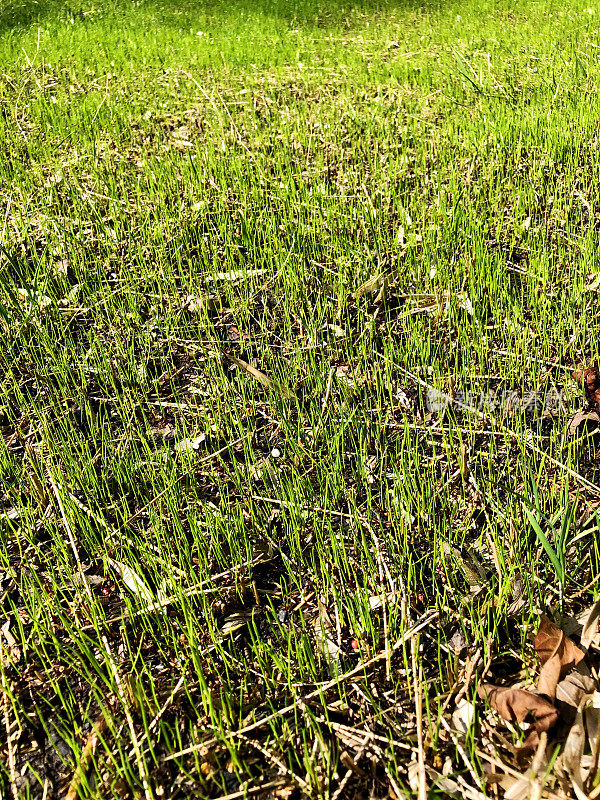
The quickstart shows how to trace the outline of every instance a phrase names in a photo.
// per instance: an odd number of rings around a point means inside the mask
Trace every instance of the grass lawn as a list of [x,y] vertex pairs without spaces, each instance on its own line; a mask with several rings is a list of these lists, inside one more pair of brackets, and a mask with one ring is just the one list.
[[[8,798],[328,798],[596,798],[600,645],[589,611],[599,591],[600,444],[568,426],[568,415],[585,407],[584,393],[571,374],[599,358],[600,4],[587,0],[513,0],[415,3],[410,0],[181,0],[3,0],[0,14],[0,796]],[[523,715],[484,683],[527,691]],[[563,681],[577,674],[585,688],[569,706]],[[558,661],[554,685],[543,691],[544,668]],[[546,631],[561,641],[542,649]]]

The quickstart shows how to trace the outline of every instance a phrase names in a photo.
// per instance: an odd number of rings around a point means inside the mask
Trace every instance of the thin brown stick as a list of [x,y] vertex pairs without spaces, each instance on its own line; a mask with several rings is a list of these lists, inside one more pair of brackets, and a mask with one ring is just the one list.
[[325,394],[321,406],[321,411],[320,416],[315,427],[314,435],[316,439],[320,427],[323,423],[326,412],[332,385],[333,376],[336,371],[336,367],[332,366],[329,371]]
[[[139,740],[138,743],[138,748],[142,745],[148,737],[149,734],[153,732],[162,717],[172,703],[175,697],[181,688],[185,679],[185,669],[177,683],[170,693],[168,698],[156,714],[150,723],[147,730]],[[132,747],[128,755],[131,759],[135,754],[135,747]]]
[[5,661],[3,648],[0,641],[0,687],[2,690],[2,700],[4,723],[6,734],[6,739],[8,754],[8,774],[12,793],[14,800],[18,800],[19,796],[16,780],[16,762],[14,748],[11,733],[11,728],[9,716],[9,700],[4,667],[6,662]]
[[141,752],[133,719],[131,714],[129,702],[117,664],[107,639],[104,635],[102,639],[106,652],[106,662],[111,672],[116,685],[117,693],[125,714],[131,737],[137,765],[146,800],[154,800],[152,791],[149,784],[147,767]]
[[352,516],[346,513],[318,507],[306,506],[299,504],[274,498],[252,495],[251,499],[268,503],[286,508],[291,508],[313,513],[330,515],[349,520],[351,520]]
[[280,771],[284,775],[291,781],[296,784],[305,792],[309,795],[312,793],[312,787],[308,782],[288,769],[284,763],[276,756],[265,748],[261,743],[254,739],[246,738],[247,742],[264,756],[266,760],[275,765]]
[[91,606],[93,605],[93,599],[90,587],[88,582],[85,578],[81,561],[75,541],[74,536],[63,506],[59,490],[50,470],[48,470],[48,481],[51,487],[56,500],[63,523],[77,566],[83,586]]
[[441,723],[450,736],[457,751],[461,757],[475,784],[481,791],[480,781],[475,771],[475,769],[464,748],[456,735],[455,731],[451,727],[443,716],[439,718]]
[[[353,769],[349,768],[333,795],[332,794],[331,800],[338,800],[354,771]],[[353,760],[355,763],[359,761],[362,756],[371,737],[371,732],[367,731]]]
[[418,641],[414,636],[411,640],[411,657],[413,677],[413,684],[416,724],[417,740],[418,786],[418,800],[427,800],[427,782],[424,743],[423,737],[422,690],[422,665],[420,661],[417,667],[418,655],[417,651],[418,645]]
[[108,724],[105,716],[102,712],[97,718],[93,724],[85,745],[81,753],[78,764],[65,796],[65,800],[77,800],[80,788],[85,776],[92,758],[95,752],[98,741],[107,728]]
[[282,779],[277,779],[264,784],[263,784],[252,787],[245,787],[241,790],[220,797],[219,800],[237,800],[262,792],[286,785],[286,781]]

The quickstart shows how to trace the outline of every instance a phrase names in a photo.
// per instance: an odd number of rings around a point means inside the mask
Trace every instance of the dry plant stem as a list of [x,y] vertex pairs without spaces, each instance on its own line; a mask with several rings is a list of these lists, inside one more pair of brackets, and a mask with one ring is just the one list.
[[[305,703],[327,691],[342,682],[346,681],[363,672],[366,668],[387,658],[387,651],[384,650],[376,656],[344,674],[329,681],[304,697],[298,699],[281,709],[237,731],[231,731],[228,736],[235,737],[240,736],[262,727],[272,720],[292,711],[301,703]],[[409,630],[405,632],[392,647],[392,652],[394,652],[418,633],[432,623],[439,617],[439,612],[435,611],[421,617]],[[196,751],[205,747],[215,744],[218,740],[214,737],[208,740],[168,756],[167,761]]]
[[[349,780],[353,773],[353,769],[348,769],[339,785],[330,800],[338,800],[338,799],[344,790]],[[364,737],[354,757],[353,761],[358,762],[364,753],[367,745],[372,735],[369,730]]]
[[389,781],[395,796],[398,798],[405,796],[405,793],[403,793],[397,782],[391,773],[387,764],[384,760],[383,767],[384,765],[384,770]]
[[303,506],[299,504],[274,498],[252,495],[251,498],[252,500],[265,502],[287,508],[291,508],[307,512],[319,514],[325,514],[348,520],[352,520],[354,518],[349,514],[348,514],[334,510],[317,507],[313,507]]
[[[479,648],[472,658],[468,657],[461,673],[450,690],[439,711],[437,716],[441,718],[446,711],[452,701],[454,701],[455,706],[466,693],[469,687],[474,671],[478,667],[481,660],[481,648]],[[454,693],[457,688],[462,682],[462,685],[459,691],[455,694]],[[427,747],[431,745],[430,741]]]
[[50,470],[48,470],[48,479],[59,508],[60,513],[78,569],[84,589],[87,595],[90,605],[93,605],[93,599],[90,587],[83,574],[83,568],[72,531],[63,506],[59,490]]
[[125,714],[130,733],[138,769],[146,800],[153,800],[153,796],[148,779],[148,773],[146,765],[140,749],[133,719],[131,715],[129,700],[127,696],[119,670],[106,636],[102,636],[102,640],[107,654],[106,661],[115,682],[119,698]]
[[[541,800],[544,783],[544,766],[546,762],[546,750],[548,743],[548,735],[546,731],[540,732],[540,740],[530,768],[531,772],[531,780],[532,784],[530,800]],[[537,779],[541,772],[541,779]]]
[[[232,129],[239,144],[244,148],[251,158],[255,158],[252,153],[244,141],[238,128],[235,123],[227,106],[217,88],[215,86],[215,91],[228,117]],[[218,115],[218,108],[203,86],[188,72],[183,71],[183,75],[189,79],[203,94]]]
[[460,741],[458,739],[455,732],[448,723],[445,718],[441,717],[440,718],[442,725],[447,731],[463,761],[473,780],[476,786],[480,786],[480,782],[473,765]]
[[418,800],[427,800],[427,790],[425,757],[423,737],[422,692],[422,672],[421,661],[417,667],[418,643],[418,636],[411,638],[411,658],[413,677],[413,685],[416,721],[417,743],[418,771]]
[[[371,526],[363,519],[362,521],[369,531],[371,535],[375,548],[377,560],[380,584],[383,585],[384,581],[384,571],[388,581],[390,592],[395,596],[395,587],[394,582],[388,567],[382,554],[379,540]],[[387,652],[386,663],[386,680],[390,681],[391,665],[391,655],[388,631],[388,624],[387,603],[383,603],[383,623],[385,647]]]
[[[341,736],[339,737],[353,740],[358,745],[362,740],[362,735],[363,731],[340,723],[329,720],[322,716],[319,716],[314,719],[320,723],[326,723],[337,733]],[[372,741],[370,748],[372,749],[377,746],[372,743],[375,741],[379,741],[385,744],[392,744],[396,748],[412,751],[412,747],[406,743],[390,737],[386,737],[370,732],[369,737]]]
[[482,651],[480,647],[471,658],[470,656],[465,664],[464,671],[463,685],[455,697],[456,704],[466,693],[471,683],[472,677],[482,658]]
[[1,642],[0,644],[1,674],[2,704],[8,754],[8,772],[11,790],[14,800],[18,800],[19,794],[16,782],[16,770],[14,746],[12,740],[9,713],[10,703],[7,689],[5,669],[5,660]]
[[94,723],[85,745],[82,751],[77,767],[65,796],[65,800],[77,800],[80,788],[96,748],[99,739],[107,728],[107,722],[104,714],[100,714]]
[[278,779],[255,787],[246,787],[243,789],[220,797],[219,800],[236,800],[245,799],[246,797],[270,790],[278,788],[286,785],[286,781],[282,779]]
[[[184,683],[185,677],[185,668],[177,683],[170,693],[168,698],[156,714],[150,723],[146,732],[142,735],[138,741],[138,747],[140,747],[154,730],[160,720],[171,704]],[[131,759],[135,754],[135,747],[132,747],[128,755]]]
[[329,371],[325,394],[321,406],[321,411],[319,419],[315,427],[314,434],[315,439],[324,420],[331,391],[333,377],[336,371],[336,367],[331,367]]
[[312,788],[310,784],[302,778],[291,771],[285,765],[280,759],[264,747],[255,739],[251,739],[247,738],[246,741],[259,752],[264,756],[266,760],[274,764],[279,769],[281,773],[294,783],[295,783],[305,792],[310,795]]
[[29,441],[23,437],[23,445],[32,469],[30,474],[30,478],[33,484],[40,503],[43,508],[46,508],[49,502],[48,496],[38,473],[38,469],[39,465],[37,456]]

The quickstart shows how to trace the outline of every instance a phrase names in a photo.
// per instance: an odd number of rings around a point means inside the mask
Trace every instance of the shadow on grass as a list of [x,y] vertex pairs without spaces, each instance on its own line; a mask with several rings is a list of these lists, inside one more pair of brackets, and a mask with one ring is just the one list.
[[26,28],[39,23],[50,13],[60,13],[61,5],[63,10],[65,5],[54,2],[37,2],[29,0],[8,0],[7,4],[2,3],[0,6],[0,36],[15,28]]
[[[413,0],[187,0],[142,0],[136,7],[141,11],[147,9],[160,10],[167,15],[171,13],[191,15],[197,13],[215,16],[221,13],[229,15],[239,10],[249,14],[264,14],[289,20],[299,24],[331,26],[343,21],[347,15],[355,12],[369,14],[393,10],[412,10],[422,7],[439,7],[439,0],[428,2],[417,2]],[[7,4],[0,0],[0,36],[14,29],[21,29],[40,24],[50,17],[60,20],[86,21],[88,13],[95,9],[93,0],[73,0],[69,3],[62,0],[8,0]],[[132,12],[132,0],[116,0],[112,6],[113,11]]]

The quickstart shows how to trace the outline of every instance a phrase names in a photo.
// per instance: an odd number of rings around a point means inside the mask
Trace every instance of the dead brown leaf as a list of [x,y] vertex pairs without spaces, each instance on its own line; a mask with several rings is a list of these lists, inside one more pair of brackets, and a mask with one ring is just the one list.
[[582,706],[586,703],[588,699],[586,695],[582,700],[577,712],[575,720],[569,732],[562,755],[562,765],[570,778],[573,789],[578,800],[586,800],[588,797],[584,789],[584,777],[582,773],[582,758],[584,753],[586,738]]
[[595,411],[580,411],[569,417],[567,425],[567,432],[569,436],[575,436],[584,433],[592,434],[600,431],[600,415]]
[[513,722],[522,723],[530,716],[533,720],[533,727],[518,751],[520,757],[530,754],[536,750],[539,742],[539,734],[554,726],[558,718],[558,711],[546,698],[529,691],[513,687],[503,687],[485,683],[478,688],[478,695],[483,699],[487,699],[491,707],[496,711],[506,720]]
[[589,673],[589,669],[586,664],[581,664],[562,680],[559,683],[556,690],[556,700],[567,704],[574,708],[578,708],[581,701],[584,696],[593,693],[596,689],[596,681]]
[[600,600],[597,600],[586,613],[584,620],[582,618],[583,626],[580,639],[582,648],[587,651],[591,645],[595,643],[598,633],[600,618]]
[[597,364],[585,370],[582,370],[572,373],[573,377],[584,390],[586,400],[588,404],[588,409],[600,409],[600,373]]
[[542,694],[553,699],[556,695],[557,684],[585,657],[583,651],[579,648],[553,623],[547,617],[542,616],[539,628],[534,641],[534,647],[542,666],[537,686],[538,691]]

